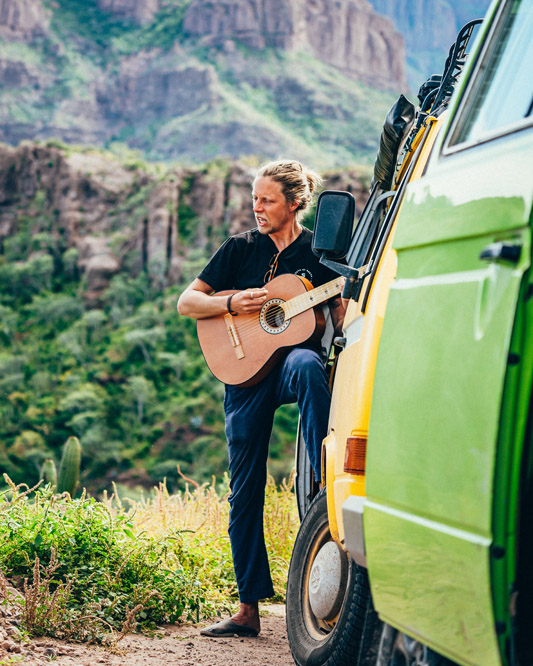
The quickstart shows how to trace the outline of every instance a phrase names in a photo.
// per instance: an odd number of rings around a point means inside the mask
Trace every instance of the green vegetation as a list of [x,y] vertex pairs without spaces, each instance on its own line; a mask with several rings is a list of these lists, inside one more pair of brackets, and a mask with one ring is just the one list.
[[[52,460],[58,468],[64,444],[69,437],[78,437],[82,447],[79,491],[84,488],[95,494],[111,487],[112,482],[129,487],[148,488],[166,478],[170,492],[184,486],[177,469],[201,483],[215,475],[220,479],[227,467],[223,409],[223,387],[209,372],[198,345],[194,321],[177,315],[176,303],[183,286],[195,276],[228,230],[209,229],[207,248],[201,225],[187,204],[188,190],[185,182],[179,204],[179,246],[189,245],[182,260],[180,284],[165,288],[165,266],[144,266],[138,254],[129,249],[124,262],[127,271],[114,276],[97,304],[85,298],[86,283],[78,268],[78,249],[67,246],[64,235],[58,231],[53,211],[46,210],[44,192],[39,190],[29,204],[19,203],[17,233],[4,239],[0,261],[0,467],[17,483],[37,484],[45,461]],[[292,469],[297,413],[295,405],[283,407],[277,419],[272,441],[270,471],[279,483]],[[109,212],[107,224],[118,231],[109,241],[118,255],[122,252],[124,224],[141,227],[150,185],[131,189],[131,194]],[[229,166],[216,162],[204,169],[206,176],[223,177]],[[202,247],[198,247],[198,233],[202,233]]]
[[78,438],[73,436],[68,438],[64,446],[61,459],[58,478],[57,489],[57,493],[67,493],[73,497],[79,483],[79,479],[81,460],[81,446]]
[[[40,467],[45,459],[57,458],[64,441],[73,433],[80,438],[84,449],[82,485],[94,488],[94,480],[104,487],[121,476],[151,483],[167,477],[171,488],[177,481],[176,465],[180,463],[185,471],[201,480],[213,473],[220,475],[225,467],[225,443],[223,431],[222,386],[210,376],[197,345],[193,322],[178,318],[175,308],[178,292],[175,287],[155,294],[146,275],[128,282],[121,276],[112,281],[102,310],[85,310],[79,293],[71,287],[67,292],[31,294],[39,289],[39,282],[31,277],[24,281],[24,269],[5,264],[0,267],[1,290],[14,295],[0,309],[2,342],[0,356],[2,405],[0,409],[0,436],[4,444],[0,466],[17,480],[38,481]],[[33,276],[30,265],[26,275]]]
[[[87,280],[79,268],[79,250],[70,246],[56,210],[42,188],[32,197],[21,196],[10,203],[17,224],[15,233],[5,239],[0,250],[0,466],[8,486],[0,492],[0,597],[21,605],[24,629],[28,634],[113,642],[132,629],[151,629],[164,622],[200,619],[231,608],[237,598],[227,534],[228,502],[227,459],[222,410],[223,386],[209,373],[198,346],[194,321],[176,314],[177,297],[228,230],[212,226],[208,231],[187,203],[193,194],[193,182],[185,180],[176,203],[180,217],[181,273],[179,283],[166,288],[165,267],[144,265],[129,246],[125,270],[114,277],[96,302],[87,297]],[[276,486],[292,469],[297,410],[290,405],[279,412],[272,440],[269,484],[267,490],[265,525],[277,598],[283,600],[287,568],[297,523],[291,484]],[[118,256],[132,236],[124,235],[125,224],[142,230],[151,189],[173,175],[153,167],[150,178],[143,172],[127,173],[125,191],[108,203],[109,242]],[[122,156],[122,165],[105,153],[69,151],[69,158],[84,169],[95,168],[94,178],[103,181],[137,157],[117,144],[113,151]],[[202,179],[226,179],[230,166],[219,160],[202,169]],[[86,232],[81,218],[77,231]],[[80,214],[88,206],[83,199]],[[53,151],[48,166],[54,166]]]
[[182,34],[182,25],[184,13],[191,0],[164,0],[152,23],[145,26],[137,26],[133,22],[119,19],[107,12],[100,10],[96,0],[58,0],[54,2],[44,1],[53,10],[53,31],[68,42],[72,42],[72,36],[76,35],[76,40],[83,40],[92,47],[88,57],[105,60],[110,54],[110,45],[112,54],[126,55],[135,53],[144,48],[156,48],[169,49]]
[[137,142],[146,146],[146,155],[151,159],[170,159],[177,153],[192,164],[235,153],[261,161],[281,154],[295,156],[321,170],[347,165],[373,163],[383,120],[394,98],[394,93],[375,89],[347,78],[338,71],[307,54],[282,52],[271,49],[259,52],[238,45],[236,53],[227,55],[214,50],[200,49],[191,45],[192,52],[199,63],[209,63],[217,77],[216,91],[218,98],[216,106],[205,103],[191,112],[168,119],[159,119],[149,126],[137,127],[135,133]]
[[45,485],[49,484],[52,486],[57,487],[57,469],[55,463],[52,459],[45,460],[41,469],[41,477]]
[[182,25],[185,11],[192,0],[167,0],[161,7],[159,11],[155,16],[153,22],[146,26],[137,28],[113,39],[113,46],[117,53],[123,54],[136,53],[142,48],[150,48],[154,47],[169,50],[183,34]]
[[[0,603],[4,598],[21,606],[24,630],[31,636],[46,635],[85,641],[115,642],[128,631],[153,629],[163,622],[197,621],[233,607],[237,597],[227,529],[228,513],[226,478],[221,495],[216,493],[214,482],[171,496],[163,484],[149,497],[136,501],[114,495],[99,502],[83,494],[79,499],[56,495],[50,485],[32,492],[27,486],[15,486],[7,476],[8,487],[0,497]],[[287,570],[297,525],[294,500],[289,483],[276,488],[271,478],[267,488],[265,514],[265,531],[277,599],[283,601]],[[15,595],[7,583],[14,583],[22,594]]]
[[72,36],[75,35],[78,40],[82,39],[94,46],[89,56],[93,56],[97,53],[97,49],[106,50],[110,39],[124,33],[129,27],[108,13],[99,9],[96,0],[58,0],[54,4],[50,2],[46,3],[52,8],[56,10],[52,12],[53,21],[52,27],[57,35],[68,43],[72,43]]
[[[240,45],[238,49],[242,62],[247,64],[237,77],[235,70],[235,56],[205,54],[206,59],[211,58],[223,86],[227,108],[240,109],[239,113],[249,116],[249,126],[261,126],[273,136],[280,137],[285,153],[301,155],[317,168],[329,168],[333,166],[353,164],[355,155],[360,163],[373,163],[383,121],[394,98],[393,92],[375,89],[346,77],[336,69],[323,63],[306,53],[290,53],[268,49],[259,53]],[[272,87],[257,86],[257,79],[274,82]]]

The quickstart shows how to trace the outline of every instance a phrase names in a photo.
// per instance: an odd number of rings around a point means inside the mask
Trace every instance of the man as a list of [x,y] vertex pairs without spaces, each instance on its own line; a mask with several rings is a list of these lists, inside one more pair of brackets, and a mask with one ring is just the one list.
[[[260,630],[258,601],[274,595],[263,533],[263,511],[268,447],[275,409],[282,404],[297,402],[300,410],[303,435],[316,479],[320,480],[321,441],[326,434],[331,396],[323,361],[317,348],[309,344],[293,348],[265,378],[251,387],[226,386],[224,403],[231,483],[229,532],[241,609],[232,617],[205,629],[200,633],[213,637],[234,636],[256,636]],[[178,302],[178,313],[198,319],[228,313],[234,316],[258,312],[268,297],[268,282],[284,272],[304,275],[316,287],[338,276],[320,263],[311,250],[312,233],[299,223],[321,179],[316,174],[298,162],[288,160],[268,163],[259,169],[253,183],[253,207],[257,228],[231,237],[221,246],[201,273],[183,293]],[[338,296],[329,302],[334,326],[339,329],[345,314],[341,300]],[[230,289],[240,290],[231,297],[212,293]]]

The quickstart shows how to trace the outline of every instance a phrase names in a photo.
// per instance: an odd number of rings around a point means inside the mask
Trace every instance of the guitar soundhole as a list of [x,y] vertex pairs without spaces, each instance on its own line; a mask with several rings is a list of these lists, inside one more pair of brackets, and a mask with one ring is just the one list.
[[285,315],[283,310],[280,305],[276,304],[267,309],[265,316],[266,321],[269,326],[273,328],[278,328],[282,326],[285,320]]
[[282,304],[285,302],[277,297],[266,302],[263,306],[259,314],[259,322],[264,331],[271,334],[278,334],[286,330],[290,323],[291,319],[286,319],[284,310]]

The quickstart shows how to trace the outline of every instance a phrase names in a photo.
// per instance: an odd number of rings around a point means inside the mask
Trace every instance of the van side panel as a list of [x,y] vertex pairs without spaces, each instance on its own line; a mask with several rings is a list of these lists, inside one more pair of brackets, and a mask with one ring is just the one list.
[[[461,664],[484,666],[500,664],[491,588],[495,464],[503,387],[520,284],[530,258],[530,229],[528,225],[532,192],[531,143],[513,135],[433,161],[425,177],[409,186],[394,242],[398,255],[398,273],[389,295],[376,371],[367,456],[367,502],[364,515],[366,551],[375,607],[382,618]],[[521,246],[519,262],[480,260],[480,253],[490,244],[501,241]]]

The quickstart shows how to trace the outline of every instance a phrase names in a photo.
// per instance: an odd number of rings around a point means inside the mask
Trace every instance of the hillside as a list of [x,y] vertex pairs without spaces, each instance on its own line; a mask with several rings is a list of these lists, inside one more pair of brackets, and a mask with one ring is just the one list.
[[[50,145],[25,143],[17,148],[0,145],[0,467],[16,482],[35,483],[44,459],[57,458],[68,435],[78,435],[83,447],[82,484],[94,493],[111,487],[111,483],[148,488],[166,477],[171,491],[180,483],[177,467],[197,481],[210,481],[212,473],[220,480],[227,466],[222,409],[223,386],[210,375],[197,344],[194,321],[177,315],[176,304],[179,295],[225,236],[253,226],[250,185],[253,169],[242,163],[214,162],[201,168],[169,168],[139,163],[125,155],[122,160],[102,151],[77,151]],[[289,474],[293,461],[297,410],[291,405],[279,413],[272,441],[270,471],[279,480]],[[353,170],[326,174],[325,187],[352,190],[361,208],[367,191],[361,174]]]
[[403,40],[388,19],[376,13],[366,0],[313,0],[220,0],[216,3],[201,0],[0,0],[0,74],[3,84],[0,114],[0,140],[15,145],[24,139],[41,140],[53,137],[69,143],[114,147],[119,143],[140,150],[147,159],[199,163],[213,158],[255,156],[258,160],[290,153],[320,168],[372,161],[376,150],[382,120],[394,97],[406,87]]

